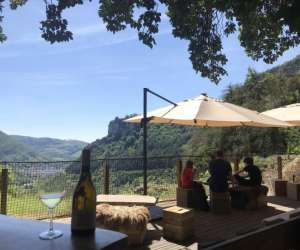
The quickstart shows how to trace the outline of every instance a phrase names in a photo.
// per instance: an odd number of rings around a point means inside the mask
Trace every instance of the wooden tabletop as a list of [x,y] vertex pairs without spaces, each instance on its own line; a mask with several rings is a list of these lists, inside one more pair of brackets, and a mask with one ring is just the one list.
[[194,182],[205,185],[209,185],[210,184],[206,181],[207,182],[199,180],[194,180]]
[[154,206],[156,203],[156,198],[152,196],[136,195],[97,195],[97,203],[105,203],[113,205],[131,205],[150,206]]
[[49,229],[49,223],[42,221],[37,221],[21,219],[0,215],[0,249],[7,250],[19,250],[23,249],[28,250],[98,250],[103,249],[107,250],[122,249],[126,249],[127,241],[127,236],[117,232],[100,229],[96,229],[95,235],[93,236],[76,237],[71,235],[70,229],[70,225],[55,223],[54,228],[62,231],[64,236],[53,240],[40,240],[38,234]]

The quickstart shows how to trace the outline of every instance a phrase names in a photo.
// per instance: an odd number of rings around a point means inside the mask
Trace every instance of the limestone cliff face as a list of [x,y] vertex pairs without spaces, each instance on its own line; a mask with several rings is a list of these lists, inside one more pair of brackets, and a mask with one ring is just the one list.
[[108,137],[109,137],[114,140],[118,140],[124,136],[126,136],[130,133],[134,132],[138,132],[140,130],[140,126],[139,124],[135,124],[127,123],[123,121],[125,119],[121,119],[117,117],[114,120],[109,123],[108,130]]

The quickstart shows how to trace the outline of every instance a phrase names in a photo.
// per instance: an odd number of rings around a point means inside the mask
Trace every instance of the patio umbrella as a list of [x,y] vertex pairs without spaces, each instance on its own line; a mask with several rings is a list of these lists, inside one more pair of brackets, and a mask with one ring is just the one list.
[[[251,110],[217,99],[210,98],[205,95],[202,95],[198,97],[180,102],[175,105],[171,105],[147,113],[147,117],[150,123],[177,124],[184,125],[190,125],[208,127],[225,127],[242,126],[265,127],[289,127],[291,125],[283,121],[261,114],[256,111]],[[136,123],[140,123],[143,118],[143,115],[139,115],[125,120],[127,122]]]
[[[144,101],[143,103],[144,111],[143,115],[139,115],[125,120],[125,122],[140,123],[143,125],[143,161],[144,193],[145,196],[147,193],[147,123],[177,124],[182,125],[190,125],[206,127],[226,127],[243,126],[266,127],[287,127],[291,126],[289,123],[261,114],[256,111],[251,110],[217,99],[210,98],[204,95],[177,103],[175,103],[144,87]],[[151,112],[147,112],[147,93],[150,93],[172,104],[163,108],[158,109]]]
[[293,104],[270,110],[264,112],[261,114],[265,115],[288,122],[296,126],[300,126],[300,103],[297,103]]

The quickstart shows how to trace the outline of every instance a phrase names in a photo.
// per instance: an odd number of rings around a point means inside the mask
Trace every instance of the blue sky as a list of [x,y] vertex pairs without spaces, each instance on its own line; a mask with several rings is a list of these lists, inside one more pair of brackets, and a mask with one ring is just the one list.
[[[108,122],[117,116],[122,117],[127,114],[142,112],[142,87],[147,87],[174,101],[178,101],[195,96],[205,92],[214,97],[220,97],[228,84],[244,82],[248,67],[252,67],[260,72],[293,58],[300,53],[300,47],[288,50],[274,65],[267,65],[260,61],[256,63],[246,56],[235,35],[224,39],[224,50],[229,60],[226,66],[228,73],[218,86],[201,77],[194,72],[188,57],[186,42],[173,38],[167,19],[163,18],[160,34],[156,36],[157,46],[151,50],[139,42],[135,33],[129,30],[114,35],[106,31],[104,26],[97,14],[97,0],[67,11],[65,15],[69,20],[71,28],[74,34],[74,40],[68,43],[51,45],[41,39],[39,29],[39,22],[44,19],[45,14],[43,1],[30,1],[26,6],[15,11],[5,8],[4,12],[5,18],[3,25],[8,38],[7,42],[0,45],[0,78],[1,87],[0,110],[0,130],[9,134],[15,134],[39,137],[50,137],[66,139],[78,139],[90,142],[107,134]],[[151,96],[149,105],[151,109],[165,105],[164,103]]]

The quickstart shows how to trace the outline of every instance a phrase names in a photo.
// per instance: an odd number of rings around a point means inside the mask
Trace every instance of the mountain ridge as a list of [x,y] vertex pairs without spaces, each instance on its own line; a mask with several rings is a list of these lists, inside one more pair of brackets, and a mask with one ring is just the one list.
[[71,140],[73,139],[66,140],[47,137],[35,137],[16,135],[9,135],[1,131],[0,132],[0,161],[56,161],[73,160],[77,159],[80,155],[81,151],[88,143],[78,140]]

